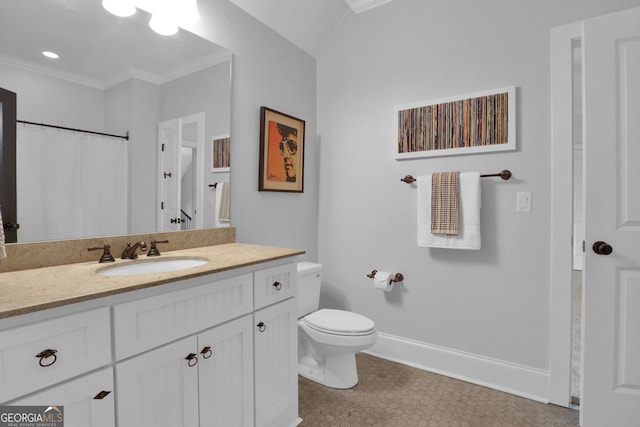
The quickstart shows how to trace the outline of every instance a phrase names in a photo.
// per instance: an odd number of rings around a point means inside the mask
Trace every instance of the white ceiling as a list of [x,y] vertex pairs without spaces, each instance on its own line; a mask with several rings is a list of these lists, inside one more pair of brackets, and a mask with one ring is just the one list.
[[346,13],[360,13],[393,0],[229,0],[239,7],[311,55],[315,57],[321,52],[333,33],[339,26]]
[[[159,36],[148,27],[149,15],[141,10],[129,18],[120,18],[110,14],[102,8],[100,0],[23,0],[9,1],[3,0],[0,9],[0,62],[95,87],[102,88],[108,87],[126,78],[134,76],[158,84],[228,59],[229,52],[210,42],[183,30],[171,37]],[[51,60],[41,55],[42,50],[51,50],[61,55],[59,60]]]
[[[158,84],[228,59],[230,52],[184,30],[171,37],[160,36],[148,28],[149,15],[140,9],[133,17],[121,18],[111,15],[102,8],[100,0],[0,0],[0,62],[95,87],[105,88],[133,76]],[[229,0],[314,57],[319,54],[348,13],[360,13],[393,0]],[[40,55],[43,50],[55,51],[61,55],[60,60],[51,60]]]

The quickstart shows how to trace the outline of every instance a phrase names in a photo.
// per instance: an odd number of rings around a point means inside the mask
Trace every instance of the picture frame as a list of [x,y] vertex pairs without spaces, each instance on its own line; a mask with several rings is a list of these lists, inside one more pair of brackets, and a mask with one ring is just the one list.
[[281,112],[262,106],[260,110],[260,144],[259,167],[259,191],[303,192],[305,133],[305,121]]
[[217,173],[230,171],[230,135],[228,134],[221,135],[212,137],[211,142],[211,172]]
[[403,105],[394,108],[397,131],[396,150],[395,156],[397,160],[428,157],[507,151],[516,150],[516,86],[500,88]]

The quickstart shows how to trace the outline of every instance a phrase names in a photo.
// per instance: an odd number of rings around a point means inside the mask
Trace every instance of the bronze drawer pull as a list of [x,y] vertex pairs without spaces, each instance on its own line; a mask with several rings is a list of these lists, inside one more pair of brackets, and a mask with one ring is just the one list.
[[259,332],[264,332],[266,329],[266,324],[265,326],[264,322],[260,322],[256,325],[259,329]]
[[201,351],[200,353],[204,359],[209,359],[212,355],[212,350],[210,346],[205,346]]
[[[40,359],[38,364],[42,367],[48,367],[54,364],[57,360],[57,355],[56,357],[57,350],[53,349],[46,349],[36,355],[35,357]],[[49,363],[44,363],[42,362],[49,358],[53,356],[53,360]]]
[[98,400],[104,399],[107,396],[111,393],[111,391],[107,391],[103,390],[102,391],[97,394],[97,395],[93,397],[93,399]]
[[197,363],[197,355],[193,353],[189,353],[185,358],[188,362],[188,366],[191,367],[195,366]]
[[277,281],[273,283],[272,285],[278,292],[282,287],[282,283],[281,283]]

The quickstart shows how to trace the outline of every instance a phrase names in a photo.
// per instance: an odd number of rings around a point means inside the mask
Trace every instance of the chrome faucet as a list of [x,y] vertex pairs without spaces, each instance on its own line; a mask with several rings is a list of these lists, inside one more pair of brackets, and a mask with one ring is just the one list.
[[122,254],[121,260],[122,259],[137,259],[138,257],[137,250],[139,247],[141,251],[145,251],[147,250],[147,246],[145,242],[144,241],[140,241],[132,245],[128,242],[127,245]]

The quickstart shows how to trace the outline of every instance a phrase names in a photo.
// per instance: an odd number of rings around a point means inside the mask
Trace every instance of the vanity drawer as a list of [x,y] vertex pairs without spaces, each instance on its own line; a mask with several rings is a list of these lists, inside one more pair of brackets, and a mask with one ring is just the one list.
[[111,359],[111,343],[109,310],[107,307],[44,321],[0,332],[0,402],[4,402],[67,379],[96,368],[109,364]]
[[265,269],[254,272],[254,300],[255,310],[283,300],[296,295],[297,271],[297,263],[291,263],[284,265]]
[[[251,312],[253,307],[253,277],[250,272],[241,276],[216,281],[204,279],[204,283],[190,288],[185,288],[155,296],[120,304],[114,306],[114,328],[116,360],[120,360],[227,321]],[[182,282],[187,284],[204,278],[197,278]],[[172,286],[180,288],[181,282],[176,282]]]

